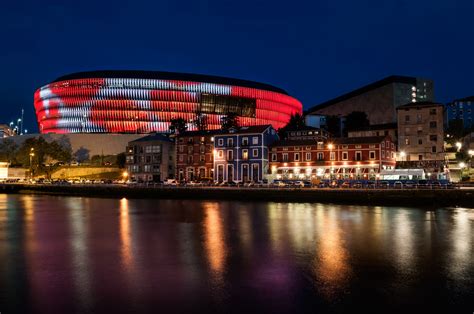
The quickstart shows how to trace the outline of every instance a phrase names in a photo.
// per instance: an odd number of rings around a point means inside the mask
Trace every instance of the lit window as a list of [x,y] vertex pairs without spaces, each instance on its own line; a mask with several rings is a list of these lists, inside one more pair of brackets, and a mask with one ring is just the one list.
[[252,138],[252,143],[253,145],[257,145],[258,143],[258,137],[256,136]]

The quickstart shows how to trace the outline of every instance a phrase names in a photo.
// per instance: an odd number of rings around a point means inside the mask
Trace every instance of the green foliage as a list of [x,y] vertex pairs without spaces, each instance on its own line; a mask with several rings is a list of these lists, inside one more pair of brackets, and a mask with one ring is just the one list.
[[230,112],[221,118],[221,129],[227,131],[233,128],[238,128],[239,126],[239,120],[237,114],[235,113]]
[[169,129],[173,134],[179,134],[184,133],[187,129],[186,120],[182,118],[173,118],[175,119],[171,119]]

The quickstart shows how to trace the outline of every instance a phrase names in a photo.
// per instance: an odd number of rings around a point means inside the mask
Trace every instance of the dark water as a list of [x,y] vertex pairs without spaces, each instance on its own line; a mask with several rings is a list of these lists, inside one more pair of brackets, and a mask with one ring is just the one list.
[[372,311],[382,312],[433,311],[473,313],[474,309],[474,209],[426,209],[306,204],[105,199],[19,195],[0,195],[0,312],[4,314],[16,312],[72,313],[95,312],[107,313],[166,312],[303,313]]

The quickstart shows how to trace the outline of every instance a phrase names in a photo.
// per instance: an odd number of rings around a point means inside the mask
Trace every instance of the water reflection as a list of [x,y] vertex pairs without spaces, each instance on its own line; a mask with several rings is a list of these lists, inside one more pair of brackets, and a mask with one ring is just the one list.
[[326,297],[332,298],[339,292],[345,289],[351,270],[349,264],[349,255],[345,247],[344,238],[344,233],[342,228],[340,219],[338,219],[336,210],[332,208],[328,210],[321,208],[317,208],[318,213],[316,222],[317,228],[317,234],[318,240],[316,246],[316,254],[313,262],[315,273],[318,279],[318,285]]
[[227,252],[226,253],[227,248],[224,239],[224,233],[220,209],[218,204],[213,202],[205,202],[203,206],[205,217],[204,225],[205,241],[205,247],[210,268],[215,285],[222,286],[223,284],[223,277],[224,265]]
[[317,312],[320,308],[337,312],[346,308],[345,299],[364,307],[369,302],[384,308],[384,303],[401,304],[420,300],[433,291],[437,294],[426,306],[470,304],[474,298],[472,287],[474,280],[474,209],[443,209],[427,211],[422,209],[312,204],[265,203],[77,198],[0,194],[0,301],[8,300],[7,308],[15,308],[21,303],[32,307],[21,312],[114,312],[161,311],[166,305],[176,312],[286,312]]
[[122,264],[128,273],[131,269],[132,260],[131,243],[131,235],[130,237],[131,231],[130,227],[129,206],[129,201],[125,198],[120,199],[120,226],[119,231],[120,229],[121,249],[121,256]]

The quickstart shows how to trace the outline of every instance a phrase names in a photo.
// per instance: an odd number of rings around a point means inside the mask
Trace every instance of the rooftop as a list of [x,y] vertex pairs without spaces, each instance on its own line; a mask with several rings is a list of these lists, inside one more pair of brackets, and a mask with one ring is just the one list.
[[429,107],[434,107],[443,106],[442,104],[434,102],[426,101],[422,102],[413,102],[403,105],[400,106],[396,108],[397,110],[402,109],[414,108]]
[[172,142],[174,141],[165,134],[158,133],[154,133],[140,138],[132,141],[130,143],[144,142],[151,141],[161,141]]
[[349,132],[358,131],[378,130],[397,129],[397,123],[386,123],[382,124],[378,124],[370,125],[367,127],[363,127],[355,129],[350,130]]
[[275,142],[271,145],[272,147],[285,146],[303,146],[316,145],[317,143],[317,141],[313,139],[306,139],[304,140],[280,140]]
[[247,134],[262,133],[272,125],[267,125],[246,126],[235,129],[235,131],[223,131],[219,134],[225,135],[232,134]]
[[372,90],[389,84],[396,83],[402,83],[416,85],[417,78],[413,77],[401,76],[392,75],[384,78],[380,80],[364,86],[352,91],[335,98],[322,103],[311,108],[307,111],[310,113],[313,111],[319,110],[327,107],[331,105],[351,98],[362,94]]
[[342,138],[337,138],[332,141],[336,144],[368,144],[368,143],[372,144],[376,144],[381,142],[387,137],[383,136],[374,136],[372,137],[362,137]]
[[270,91],[288,95],[286,91],[280,88],[267,84],[246,80],[231,78],[210,75],[206,75],[186,73],[182,73],[159,71],[124,70],[99,70],[95,71],[78,72],[62,76],[53,81],[53,83],[68,80],[94,78],[129,78],[146,79],[169,80],[209,83],[228,85],[246,87]]
[[198,131],[200,130],[192,131],[187,131],[178,135],[178,137],[186,137],[199,136],[214,135],[223,133],[223,131],[219,129],[217,130],[204,130]]
[[468,97],[467,97],[459,99],[454,100],[453,102],[465,102],[469,101],[474,102],[474,96],[470,96]]

